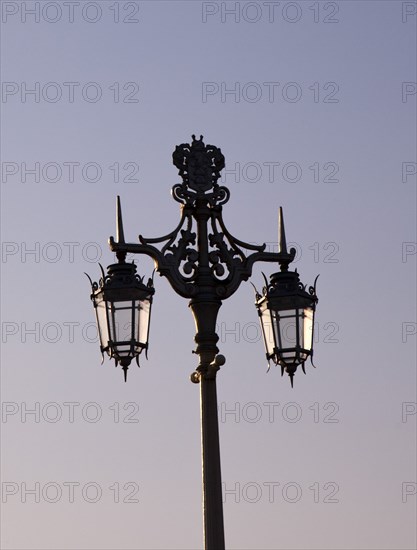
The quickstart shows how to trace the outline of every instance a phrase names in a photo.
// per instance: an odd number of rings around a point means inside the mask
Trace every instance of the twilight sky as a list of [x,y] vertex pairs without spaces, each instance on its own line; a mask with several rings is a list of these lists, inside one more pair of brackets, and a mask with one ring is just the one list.
[[[188,380],[197,363],[193,350],[194,323],[186,301],[174,294],[166,280],[156,275],[148,360],[130,368],[128,382],[107,358],[101,366],[86,271],[97,280],[100,261],[105,267],[115,259],[106,243],[115,232],[115,195],[121,195],[126,239],[134,243],[139,233],[151,238],[169,233],[178,223],[179,209],[169,192],[180,180],[171,158],[175,145],[190,141],[193,132],[221,149],[227,160],[221,183],[232,191],[223,218],[235,237],[276,250],[278,206],[284,207],[287,241],[298,250],[295,264],[304,283],[311,284],[319,272],[315,359],[317,370],[308,365],[306,376],[297,371],[294,387],[273,366],[268,374],[251,284],[247,282],[221,307],[218,327],[220,352],[227,358],[218,375],[218,391],[226,540],[228,549],[402,550],[416,548],[416,171],[416,1],[287,2],[110,1],[42,2],[1,1],[1,65],[2,417],[2,548],[9,550],[98,550],[193,549],[202,547],[199,389]],[[276,266],[256,265],[251,281],[259,288]],[[139,257],[138,271],[147,277],[152,273],[152,261]]]

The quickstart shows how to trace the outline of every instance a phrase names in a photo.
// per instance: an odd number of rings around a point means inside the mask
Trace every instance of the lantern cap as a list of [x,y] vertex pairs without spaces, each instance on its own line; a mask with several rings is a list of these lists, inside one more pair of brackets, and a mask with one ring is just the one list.
[[270,277],[270,286],[278,289],[283,288],[281,289],[291,290],[299,288],[300,280],[297,270],[293,271],[284,271],[273,273]]
[[145,293],[148,295],[153,295],[155,291],[151,277],[147,284],[143,283],[143,278],[136,271],[137,268],[134,262],[130,263],[120,262],[112,264],[107,267],[107,275],[104,274],[104,271],[101,266],[103,276],[100,280],[98,286],[96,282],[92,287],[94,291],[102,291],[109,293],[123,292],[127,294],[127,298],[134,299],[141,296],[137,296],[135,295]]
[[[126,285],[126,283],[131,282],[139,279],[141,282],[142,278],[136,273],[137,269],[135,263],[117,262],[119,263],[110,264],[107,269],[107,273],[106,282],[110,284],[121,284]],[[132,281],[127,278],[131,277]]]
[[284,296],[297,295],[301,297],[308,298],[317,303],[318,299],[316,293],[316,283],[318,276],[316,278],[313,285],[310,285],[307,290],[307,285],[304,285],[300,280],[299,274],[296,269],[295,271],[283,271],[274,273],[270,277],[270,282],[268,283],[264,274],[263,273],[266,284],[263,290],[263,297],[267,296],[269,297],[278,296],[276,297]]

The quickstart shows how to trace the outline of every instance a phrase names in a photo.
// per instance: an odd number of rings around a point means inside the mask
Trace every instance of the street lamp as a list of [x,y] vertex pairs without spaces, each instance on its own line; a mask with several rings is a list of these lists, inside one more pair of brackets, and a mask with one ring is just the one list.
[[262,296],[256,291],[256,305],[260,319],[266,350],[267,360],[273,359],[274,363],[281,366],[281,374],[287,371],[293,387],[293,377],[300,363],[304,374],[305,370],[304,364],[309,356],[312,362],[313,350],[313,339],[315,308],[318,301],[316,293],[316,286],[317,276],[313,286],[310,286],[307,293],[305,285],[300,282],[297,270],[293,272],[288,271],[288,267],[294,256],[292,250],[290,256],[287,251],[282,209],[280,207],[279,226],[279,252],[281,256],[279,262],[281,271],[271,275],[269,284],[265,278],[265,283]]
[[[92,289],[91,298],[94,306],[100,341],[100,347],[103,363],[105,351],[115,362],[116,368],[119,363],[124,371],[125,383],[127,379],[127,371],[132,359],[135,359],[139,367],[139,354],[144,350],[147,355],[152,298],[155,291],[152,279],[149,279],[146,286],[143,282],[143,278],[136,273],[136,267],[134,263],[126,263],[126,252],[121,251],[116,253],[118,263],[108,266],[107,276],[100,264],[102,276],[98,283],[92,281],[90,277],[86,274],[90,281]],[[117,228],[117,237],[118,241],[124,242],[123,227],[121,213],[120,197],[117,197],[117,209],[116,216],[119,221]]]
[[120,364],[124,372],[125,382],[127,379],[127,371],[132,359],[136,359],[139,366],[139,355],[144,349],[147,353],[152,299],[154,289],[151,279],[146,286],[136,271],[135,263],[126,263],[123,258],[117,263],[109,266],[107,276],[102,270],[102,277],[98,284],[90,280],[92,287],[91,297],[95,309],[102,356],[105,351],[110,357],[115,359],[116,366]]
[[314,312],[317,299],[314,286],[307,293],[299,281],[297,272],[288,272],[288,266],[295,258],[295,248],[287,252],[282,209],[279,220],[279,253],[265,252],[266,245],[254,245],[238,240],[227,229],[222,218],[222,207],[230,199],[230,190],[216,183],[226,162],[220,148],[204,144],[202,135],[198,141],[193,134],[191,144],[185,143],[177,146],[173,154],[173,161],[183,181],[172,188],[172,196],[181,206],[181,217],[178,225],[171,233],[159,238],[145,238],[139,235],[139,243],[125,243],[120,201],[117,197],[117,235],[109,239],[110,249],[116,253],[119,263],[109,266],[107,276],[103,272],[99,284],[92,282],[92,299],[96,313],[102,353],[106,352],[124,369],[125,381],[128,366],[148,345],[150,312],[154,288],[151,280],[146,286],[136,272],[136,266],[125,263],[127,253],[148,255],[154,260],[155,270],[167,279],[176,293],[189,300],[196,327],[195,341],[199,364],[191,376],[192,382],[200,384],[202,447],[204,537],[206,550],[224,550],[224,535],[216,383],[216,373],[226,360],[218,353],[216,327],[217,315],[222,302],[234,294],[242,282],[249,279],[254,264],[259,261],[280,263],[281,272],[273,274],[262,295],[256,294],[256,305],[260,316],[268,357],[287,371],[292,383],[296,367],[312,356]]

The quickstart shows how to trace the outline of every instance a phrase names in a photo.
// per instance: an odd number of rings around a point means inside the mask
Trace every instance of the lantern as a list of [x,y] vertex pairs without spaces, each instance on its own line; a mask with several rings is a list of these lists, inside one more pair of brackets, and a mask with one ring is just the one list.
[[137,365],[140,354],[144,349],[147,353],[152,299],[155,290],[151,278],[146,286],[141,278],[136,272],[136,267],[134,263],[126,263],[122,261],[108,267],[107,275],[102,271],[103,276],[98,283],[90,281],[92,286],[91,298],[95,309],[101,350],[102,354],[107,353],[110,357],[115,359],[116,366],[120,364],[124,372],[125,382],[127,378],[127,371],[132,359],[136,359]]
[[271,358],[274,363],[281,366],[281,374],[285,370],[289,375],[293,387],[293,377],[300,363],[305,374],[304,364],[309,356],[312,360],[313,350],[313,339],[315,307],[318,300],[315,289],[316,282],[306,291],[305,286],[301,283],[297,272],[282,271],[272,275],[263,290],[263,295],[256,294],[256,305],[260,318],[268,362]]

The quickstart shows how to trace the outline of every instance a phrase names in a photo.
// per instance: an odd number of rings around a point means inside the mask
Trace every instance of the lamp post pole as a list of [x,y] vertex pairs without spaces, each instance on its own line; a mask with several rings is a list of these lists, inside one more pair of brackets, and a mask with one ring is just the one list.
[[215,293],[215,287],[210,267],[209,257],[207,224],[210,217],[210,211],[206,205],[198,199],[195,214],[197,224],[198,270],[196,281],[200,291],[196,297],[190,301],[190,307],[195,321],[196,329],[195,341],[197,345],[195,352],[199,355],[200,361],[196,371],[191,376],[191,380],[196,383],[200,383],[200,402],[202,461],[203,506],[203,517],[205,549],[225,549],[222,494],[220,452],[216,382],[216,375],[220,365],[216,361],[218,336],[216,332],[216,321],[221,302]]
[[[218,354],[216,327],[217,316],[222,302],[236,292],[242,282],[250,277],[254,263],[259,261],[278,262],[285,272],[295,256],[295,249],[287,251],[282,213],[279,222],[280,235],[278,253],[265,252],[266,245],[254,245],[238,240],[229,233],[222,218],[222,207],[230,198],[229,189],[216,183],[226,163],[220,149],[193,137],[192,143],[178,145],[173,154],[173,161],[183,181],[172,188],[173,198],[181,204],[181,219],[175,230],[161,238],[145,238],[139,235],[139,243],[125,243],[120,200],[117,198],[117,242],[111,236],[108,243],[122,265],[122,273],[127,273],[125,259],[127,253],[148,255],[154,260],[156,271],[167,278],[176,293],[189,300],[196,327],[195,342],[199,363],[190,380],[200,385],[204,536],[206,550],[221,550],[225,549],[216,381],[217,370],[225,363],[224,357]],[[106,352],[122,366],[126,375],[131,360],[147,348],[151,299],[154,289],[150,282],[146,288],[133,269],[131,278],[119,278],[114,285],[114,278],[104,275],[99,284],[92,283],[93,292],[92,297],[97,315],[102,353]],[[257,304],[262,324],[265,313],[274,301],[273,295],[276,286],[285,300],[285,320],[289,317],[287,309],[291,306],[295,308],[293,316],[297,324],[297,339],[295,347],[290,349],[284,345],[284,353],[280,353],[281,341],[279,322],[280,316],[271,311],[271,318],[275,324],[272,348],[263,328],[268,360],[272,359],[290,374],[291,379],[299,363],[312,354],[312,350],[306,350],[300,335],[305,311],[300,312],[293,296],[284,296],[287,283],[280,278],[278,285],[264,287],[264,298],[257,294]],[[132,300],[133,330],[125,340],[117,331],[117,320],[113,317],[130,309],[125,303],[132,295],[140,297]],[[146,315],[141,322],[140,312],[135,322],[135,310],[146,310]],[[289,292],[298,295],[301,291],[298,284]],[[109,267],[109,273],[113,273],[118,264]],[[144,342],[137,334],[147,335]],[[309,302],[303,293],[304,305]],[[146,324],[145,328],[138,326],[142,322]],[[279,336],[280,344],[276,340],[275,333]]]
[[218,419],[216,385],[216,372],[219,367],[215,365],[206,365],[202,367],[201,362],[199,366],[200,372],[201,425],[202,455],[203,509],[204,531],[205,549],[225,549],[223,514],[220,453]]

